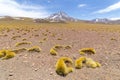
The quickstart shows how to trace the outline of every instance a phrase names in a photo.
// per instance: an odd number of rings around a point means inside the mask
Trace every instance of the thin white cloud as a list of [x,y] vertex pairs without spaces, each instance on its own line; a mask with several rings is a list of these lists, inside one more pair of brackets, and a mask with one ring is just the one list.
[[107,8],[96,11],[95,13],[105,13],[109,12],[120,9],[120,1],[116,3],[107,7]]
[[87,6],[86,4],[79,4],[78,6],[79,8]]
[[113,17],[115,18],[110,18],[110,20],[120,20],[120,17]]
[[35,6],[27,4],[20,4],[14,0],[0,0],[0,16],[10,16],[21,17],[25,17],[38,18],[42,18],[48,16],[48,13],[43,6]]

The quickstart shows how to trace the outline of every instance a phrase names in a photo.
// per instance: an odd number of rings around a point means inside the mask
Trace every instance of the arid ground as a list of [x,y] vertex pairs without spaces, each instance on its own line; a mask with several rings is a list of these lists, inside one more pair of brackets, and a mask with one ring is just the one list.
[[[33,46],[38,46],[43,50],[40,52],[35,52],[21,51],[17,53],[15,57],[7,60],[0,60],[0,80],[120,80],[120,25],[94,24],[81,22],[77,23],[34,23],[29,21],[23,22],[25,21],[16,21],[12,20],[14,21],[1,21],[0,24],[1,31],[0,32],[0,49],[9,49],[13,50],[23,48],[29,48]],[[101,64],[101,67],[95,69],[91,68],[84,67],[81,69],[75,69],[71,74],[70,72],[67,76],[63,77],[59,75],[55,72],[55,65],[57,61],[60,57],[66,56],[72,58],[73,61],[82,56],[82,55],[79,54],[79,49],[84,48],[90,48],[88,47],[96,49],[96,54],[91,55],[87,55],[87,53],[85,56],[89,57],[97,61]],[[57,44],[62,45],[68,45],[73,46],[69,49],[62,49],[58,50],[58,55],[54,56],[50,54],[50,49]],[[19,42],[23,42],[24,41],[28,41],[32,43],[33,44],[27,44],[21,45],[16,47],[15,44]]]

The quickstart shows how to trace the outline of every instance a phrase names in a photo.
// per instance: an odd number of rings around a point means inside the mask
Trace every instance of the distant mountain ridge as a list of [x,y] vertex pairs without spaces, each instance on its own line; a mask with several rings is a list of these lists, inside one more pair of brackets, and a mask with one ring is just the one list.
[[59,12],[51,14],[51,15],[45,18],[39,18],[35,19],[26,17],[18,17],[4,16],[0,16],[0,20],[2,20],[6,21],[7,19],[7,21],[14,20],[22,20],[27,21],[25,20],[30,21],[32,21],[36,23],[45,23],[58,22],[56,23],[60,22],[59,23],[74,22],[81,22],[92,23],[96,23],[111,24],[120,24],[120,19],[115,20],[106,18],[97,18],[90,20],[82,20],[74,18],[70,16],[64,12],[63,11],[59,11]]
[[91,22],[95,23],[99,23],[112,24],[120,24],[120,19],[116,20],[109,19],[105,18],[97,18],[92,20],[91,21]]

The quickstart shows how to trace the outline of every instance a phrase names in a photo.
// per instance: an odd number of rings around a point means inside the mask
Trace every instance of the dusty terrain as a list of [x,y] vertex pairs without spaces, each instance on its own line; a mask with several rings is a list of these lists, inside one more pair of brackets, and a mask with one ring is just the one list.
[[[33,46],[38,46],[42,49],[41,53],[24,51],[17,53],[15,57],[7,60],[0,60],[0,80],[120,80],[120,26],[118,25],[92,24],[84,23],[77,23],[59,24],[61,23],[55,24],[43,24],[37,23],[39,24],[33,24],[23,23],[21,22],[16,25],[16,23],[8,22],[10,23],[3,24],[6,22],[1,22],[2,28],[3,26],[5,27],[1,29],[0,36],[0,49],[16,49],[24,47],[25,48],[29,48]],[[57,60],[61,57],[66,56],[72,58],[73,60],[74,61],[81,56],[78,51],[78,50],[82,48],[86,48],[87,47],[91,47],[95,49],[96,50],[96,54],[92,55],[84,55],[86,56],[94,59],[94,60],[99,62],[102,66],[99,68],[91,69],[93,68],[87,68],[85,67],[81,69],[75,69],[74,72],[70,73],[65,77],[60,76],[56,74],[55,69],[55,64]],[[60,53],[56,56],[50,55],[49,49],[50,50],[55,44],[66,45],[70,45],[73,47],[70,49],[61,49],[57,52]],[[23,40],[32,42],[32,44],[28,45],[22,45],[17,47],[14,45],[18,42],[22,42]],[[10,29],[8,28],[10,25]]]

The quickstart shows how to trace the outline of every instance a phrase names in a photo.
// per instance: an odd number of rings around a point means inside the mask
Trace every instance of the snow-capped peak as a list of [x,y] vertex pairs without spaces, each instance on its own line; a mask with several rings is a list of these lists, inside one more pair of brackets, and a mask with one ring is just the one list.
[[69,16],[64,12],[60,11],[61,12],[55,13],[46,18],[54,22],[65,21],[76,21],[78,19],[75,19]]

